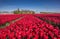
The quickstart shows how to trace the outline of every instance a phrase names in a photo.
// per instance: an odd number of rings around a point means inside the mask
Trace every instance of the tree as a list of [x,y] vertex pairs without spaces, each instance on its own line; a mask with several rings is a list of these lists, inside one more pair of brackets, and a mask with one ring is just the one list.
[[21,14],[21,10],[20,12],[19,8],[16,10],[12,12],[15,14]]

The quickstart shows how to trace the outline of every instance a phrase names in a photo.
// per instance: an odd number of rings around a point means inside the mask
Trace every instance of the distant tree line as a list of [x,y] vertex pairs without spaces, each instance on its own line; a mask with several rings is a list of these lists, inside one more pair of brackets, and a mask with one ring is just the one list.
[[19,10],[19,7],[18,9],[13,11],[14,14],[35,14],[35,12],[34,11],[26,10]]

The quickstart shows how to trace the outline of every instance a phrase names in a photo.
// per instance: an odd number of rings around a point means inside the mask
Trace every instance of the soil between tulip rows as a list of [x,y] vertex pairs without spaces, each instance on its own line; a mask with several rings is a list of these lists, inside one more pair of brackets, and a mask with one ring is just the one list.
[[23,16],[21,17],[16,19],[11,21],[11,22],[7,22],[4,24],[0,25],[0,28],[5,28],[5,27],[10,25],[12,23],[12,24],[21,19],[24,18]]

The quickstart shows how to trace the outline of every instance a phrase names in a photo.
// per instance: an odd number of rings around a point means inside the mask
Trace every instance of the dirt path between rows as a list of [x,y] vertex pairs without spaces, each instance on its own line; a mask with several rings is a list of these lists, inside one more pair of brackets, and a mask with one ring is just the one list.
[[23,18],[25,17],[23,16],[21,17],[16,19],[11,21],[11,22],[7,22],[4,24],[0,26],[0,28],[5,28],[5,27],[10,25],[12,23],[12,24],[22,19]]

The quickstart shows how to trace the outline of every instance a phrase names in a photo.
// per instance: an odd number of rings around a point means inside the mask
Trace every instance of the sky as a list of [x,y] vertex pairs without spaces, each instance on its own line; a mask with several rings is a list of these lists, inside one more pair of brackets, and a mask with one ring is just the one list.
[[0,0],[0,11],[12,11],[17,9],[18,8],[24,10],[32,10],[38,13],[41,12],[60,12],[60,0]]

